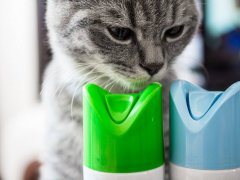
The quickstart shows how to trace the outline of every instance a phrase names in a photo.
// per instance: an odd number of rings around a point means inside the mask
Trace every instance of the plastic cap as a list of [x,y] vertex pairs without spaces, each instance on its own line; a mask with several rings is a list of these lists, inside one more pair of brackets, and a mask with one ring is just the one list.
[[121,173],[141,172],[158,168],[164,164],[164,157],[162,108],[162,88],[160,84],[154,83],[146,87],[146,90],[138,94],[112,94],[96,85],[90,84],[84,87],[83,94],[84,129],[84,165],[89,168],[100,172]]
[[208,170],[223,170],[240,168],[240,82],[235,84],[224,92],[209,92],[185,81],[175,81],[171,87],[170,94],[170,156],[171,162],[179,166],[193,169]]
[[214,92],[198,91],[191,91],[193,92],[189,92],[188,98],[189,108],[191,115],[193,119],[198,120],[202,118],[210,109],[220,96],[223,93],[218,92]]
[[138,96],[136,95],[115,95],[111,94],[105,96],[106,100],[107,107],[112,119],[117,123],[122,123],[127,117],[131,111],[138,98]]

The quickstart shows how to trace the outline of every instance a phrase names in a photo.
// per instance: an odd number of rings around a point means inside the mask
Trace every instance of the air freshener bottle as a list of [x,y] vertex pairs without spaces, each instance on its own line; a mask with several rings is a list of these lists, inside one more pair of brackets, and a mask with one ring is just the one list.
[[177,81],[171,86],[170,97],[170,149],[171,171],[171,180],[240,180],[240,82],[233,85],[226,92],[209,92],[184,81]]
[[164,174],[164,158],[162,107],[162,88],[159,84],[155,83],[148,86],[146,90],[138,94],[112,94],[105,90],[93,84],[86,85],[83,91],[84,133],[84,150],[83,154],[84,168],[84,180],[163,180]]

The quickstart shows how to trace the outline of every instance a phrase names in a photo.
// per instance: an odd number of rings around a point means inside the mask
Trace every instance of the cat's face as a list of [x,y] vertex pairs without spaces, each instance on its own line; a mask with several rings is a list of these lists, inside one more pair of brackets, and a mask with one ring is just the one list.
[[158,81],[166,75],[170,68],[173,61],[184,49],[191,39],[198,26],[199,20],[199,15],[194,0],[48,0],[48,24],[52,46],[59,49],[72,58],[75,66],[82,65],[86,68],[88,72],[97,72],[125,86],[141,86],[152,81]]

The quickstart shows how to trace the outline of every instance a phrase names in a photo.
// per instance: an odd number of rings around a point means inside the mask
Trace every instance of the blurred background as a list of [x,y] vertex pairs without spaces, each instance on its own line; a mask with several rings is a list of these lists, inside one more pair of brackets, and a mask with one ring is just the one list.
[[[38,180],[38,169],[40,165],[38,161],[41,157],[41,153],[43,150],[45,114],[40,103],[40,91],[44,69],[51,58],[51,52],[48,47],[46,33],[47,33],[44,22],[45,4],[44,0],[10,0],[1,0],[0,5],[0,108],[0,179],[5,180]],[[182,55],[177,63],[179,78],[184,79],[210,90],[224,90],[233,83],[240,80],[240,0],[205,0],[197,3],[202,7],[204,16],[203,20],[203,24],[195,38]]]

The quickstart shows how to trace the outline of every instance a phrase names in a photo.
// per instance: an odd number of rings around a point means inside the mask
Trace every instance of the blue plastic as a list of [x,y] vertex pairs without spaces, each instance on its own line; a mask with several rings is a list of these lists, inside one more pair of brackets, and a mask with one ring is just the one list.
[[240,82],[236,83],[224,92],[209,92],[185,81],[177,81],[172,84],[170,92],[170,159],[173,164],[187,168],[205,170],[223,170],[240,168]]

